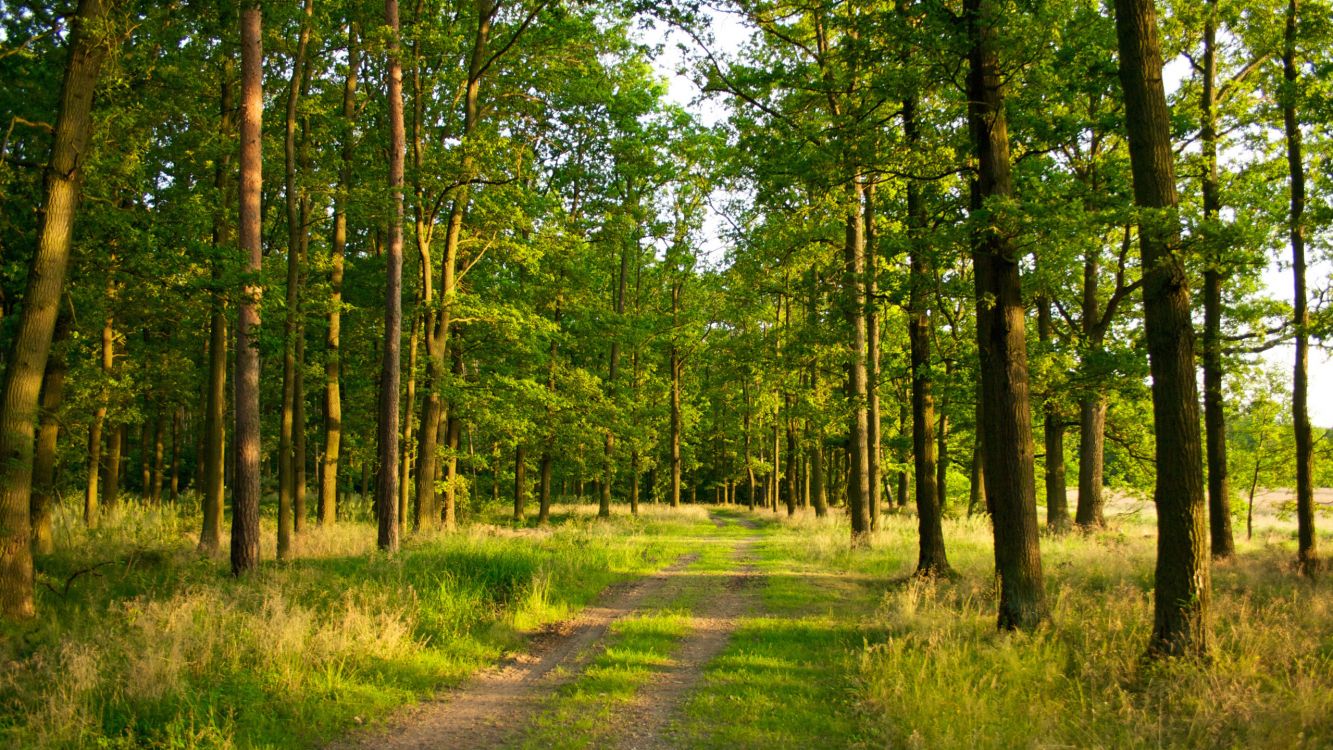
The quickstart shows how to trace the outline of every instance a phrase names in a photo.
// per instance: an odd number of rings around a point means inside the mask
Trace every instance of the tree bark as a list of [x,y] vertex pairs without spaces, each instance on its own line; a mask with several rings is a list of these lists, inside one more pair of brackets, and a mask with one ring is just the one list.
[[296,380],[297,376],[296,345],[300,299],[300,246],[304,230],[299,209],[300,199],[296,183],[297,175],[296,133],[298,104],[304,93],[304,75],[314,0],[304,0],[297,47],[292,62],[292,69],[286,104],[284,150],[285,172],[285,198],[288,232],[282,394],[278,459],[279,502],[278,507],[277,556],[280,561],[291,557],[293,526],[293,500],[295,488],[293,441]]
[[1033,629],[1047,617],[1035,504],[1035,487],[1024,313],[1019,267],[1020,255],[1004,217],[991,214],[1010,210],[1002,204],[1012,199],[1009,146],[995,27],[999,6],[991,0],[966,0],[965,9],[969,22],[972,45],[968,80],[970,125],[978,164],[976,191],[985,225],[976,229],[974,259],[978,306],[978,341],[986,415],[983,447],[987,487],[993,514],[996,568],[1000,591],[998,626],[1002,629]]
[[[1068,507],[1064,447],[1064,424],[1060,412],[1058,400],[1053,393],[1048,393],[1043,406],[1045,463],[1044,473],[1047,513],[1047,529],[1057,534],[1067,532],[1071,524]],[[1039,339],[1044,347],[1048,346],[1052,336],[1052,317],[1050,301],[1043,296],[1038,302],[1038,319]]]
[[527,494],[526,461],[526,446],[521,443],[515,449],[515,472],[513,506],[513,519],[517,522],[524,522]]
[[259,561],[260,442],[260,368],[258,342],[260,321],[259,304],[263,291],[258,278],[262,268],[261,225],[262,155],[262,19],[259,4],[245,6],[241,12],[242,91],[241,99],[239,210],[239,241],[248,276],[244,282],[238,312],[235,371],[233,516],[230,557],[233,576],[239,576],[257,566]]
[[1139,229],[1144,285],[1145,328],[1153,386],[1158,534],[1154,623],[1148,654],[1204,656],[1211,650],[1208,614],[1211,589],[1208,559],[1194,346],[1188,281],[1182,257],[1169,115],[1162,80],[1162,67],[1155,8],[1152,0],[1116,0],[1116,24],[1135,199],[1143,211]]
[[318,521],[323,527],[337,522],[338,477],[341,457],[342,429],[342,413],[340,388],[341,370],[341,313],[347,227],[347,213],[353,176],[354,134],[356,111],[357,70],[359,65],[358,27],[351,23],[348,28],[347,70],[343,95],[343,130],[338,185],[334,195],[334,222],[330,256],[330,295],[326,337],[324,411],[324,445],[320,468],[320,497],[318,511]]
[[[1206,264],[1204,274],[1204,318],[1203,345],[1204,415],[1208,473],[1208,491],[1211,549],[1213,559],[1229,558],[1235,551],[1231,524],[1229,471],[1227,463],[1226,422],[1223,388],[1224,373],[1221,326],[1225,255],[1226,249],[1211,242],[1206,248]],[[1204,19],[1200,140],[1203,160],[1202,193],[1205,237],[1212,233],[1220,212],[1221,202],[1217,157],[1216,106],[1216,42],[1217,0],[1206,0]]]
[[[230,251],[231,235],[227,212],[232,200],[230,173],[232,162],[230,150],[226,146],[218,156],[214,185],[217,204],[214,211],[212,235],[214,256],[212,264],[212,279],[214,287],[211,297],[203,451],[202,498],[202,525],[198,549],[208,554],[216,553],[221,548],[221,529],[224,510],[225,444],[227,357],[227,314],[226,297],[222,290],[223,270],[223,254]],[[219,133],[224,143],[233,138],[235,129],[233,85],[234,62],[229,57],[223,63],[221,77]]]
[[539,481],[539,508],[538,525],[544,525],[549,523],[553,461],[549,451],[544,451],[540,458]]
[[[926,215],[919,187],[915,180],[908,180],[906,188],[908,235],[910,250],[908,325],[911,377],[913,459],[918,520],[919,555],[916,573],[924,576],[946,574],[950,571],[942,529],[942,508],[938,494],[936,446],[934,440],[934,401],[930,368],[930,325],[928,305],[928,285],[933,281],[933,272],[925,243]],[[909,148],[916,148],[920,140],[916,119],[917,100],[914,95],[903,100],[904,132]]]
[[873,182],[865,185],[865,195],[863,216],[865,241],[867,357],[867,461],[867,474],[869,490],[868,507],[871,531],[879,530],[883,493],[881,463],[881,416],[879,396],[880,370],[880,330],[877,295],[878,291],[878,250],[874,226],[874,208],[875,192]]
[[0,418],[0,617],[13,619],[35,616],[30,519],[34,446],[40,389],[51,347],[70,254],[72,234],[82,185],[82,158],[86,154],[91,127],[92,100],[99,70],[111,44],[103,29],[111,3],[105,0],[81,0],[75,15],[49,162],[44,174],[43,203],[36,249],[29,268],[22,309],[6,363]]
[[402,67],[399,42],[398,0],[385,0],[385,17],[391,33],[388,48],[388,97],[390,128],[389,188],[394,202],[394,211],[389,230],[386,254],[387,277],[385,293],[384,340],[379,397],[378,476],[376,497],[378,526],[377,545],[384,550],[396,553],[399,543],[398,502],[399,464],[399,422],[401,330],[402,302],[401,298],[404,206],[405,133],[402,88]]
[[[670,349],[671,384],[670,413],[671,487],[670,506],[675,508],[680,506],[682,457],[681,452],[682,427],[681,378],[683,363],[679,350],[675,342],[674,333]],[[678,327],[681,286],[679,282],[672,282],[672,317],[673,331]]]
[[847,395],[851,408],[848,436],[849,471],[847,503],[851,519],[852,546],[868,545],[871,528],[870,509],[868,421],[867,402],[867,331],[865,315],[865,240],[861,206],[863,187],[858,175],[847,184],[843,295],[844,315],[852,334],[847,379]]
[[1308,410],[1308,388],[1309,315],[1308,308],[1305,207],[1306,191],[1301,128],[1296,108],[1299,80],[1299,70],[1296,55],[1296,37],[1298,14],[1297,0],[1289,0],[1287,8],[1283,57],[1284,87],[1282,102],[1290,185],[1290,208],[1288,225],[1294,283],[1293,318],[1295,329],[1295,349],[1292,398],[1296,453],[1296,481],[1299,565],[1306,575],[1313,575],[1319,567],[1315,521],[1313,483],[1313,435]]
[[46,363],[40,398],[40,423],[38,428],[33,471],[33,491],[31,497],[31,509],[32,549],[35,554],[50,554],[54,549],[52,530],[52,507],[56,496],[55,473],[60,422],[59,413],[63,402],[67,365],[65,346],[69,336],[69,313],[58,314],[51,352]]

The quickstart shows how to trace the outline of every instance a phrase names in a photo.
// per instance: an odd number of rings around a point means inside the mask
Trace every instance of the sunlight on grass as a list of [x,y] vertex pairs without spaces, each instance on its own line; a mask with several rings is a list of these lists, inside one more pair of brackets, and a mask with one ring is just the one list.
[[[286,563],[265,562],[260,570],[238,583],[227,574],[226,560],[202,557],[194,550],[198,516],[192,509],[125,504],[105,515],[98,529],[87,530],[71,508],[57,514],[57,554],[38,560],[41,620],[0,631],[0,655],[8,666],[0,677],[0,745],[16,747],[307,747],[320,744],[358,723],[373,722],[400,705],[431,695],[522,644],[523,633],[573,614],[608,584],[651,571],[680,555],[691,537],[711,531],[706,512],[669,513],[648,507],[638,520],[625,514],[601,523],[587,507],[563,508],[549,529],[514,528],[504,523],[476,524],[457,534],[432,533],[412,536],[393,559],[374,551],[374,528],[360,522],[309,528],[300,536],[299,559]],[[265,519],[264,539],[272,540],[271,519]]]

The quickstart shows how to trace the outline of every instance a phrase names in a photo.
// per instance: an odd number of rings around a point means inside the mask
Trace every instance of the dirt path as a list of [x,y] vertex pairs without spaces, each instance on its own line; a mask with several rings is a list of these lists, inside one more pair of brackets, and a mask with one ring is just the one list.
[[[672,658],[672,666],[639,692],[633,704],[618,719],[616,747],[622,750],[667,750],[681,746],[673,731],[673,720],[680,714],[686,699],[702,681],[704,669],[727,645],[739,618],[754,611],[758,598],[758,574],[752,564],[755,539],[751,538],[738,544],[732,556],[739,568],[725,580],[722,592],[702,598],[703,602],[694,614],[690,632]],[[711,585],[703,579],[696,579],[694,586]],[[752,522],[743,524],[753,528]]]
[[[670,601],[697,587],[716,587],[720,577],[691,575],[684,570],[700,556],[690,553],[659,573],[609,589],[597,604],[589,607],[573,620],[559,624],[533,638],[529,650],[476,675],[438,699],[405,709],[385,726],[362,731],[329,746],[329,750],[477,750],[504,747],[521,740],[553,691],[578,678],[597,654],[612,624],[658,601]],[[623,750],[666,750],[677,746],[671,726],[690,693],[701,683],[704,667],[725,649],[739,618],[752,611],[757,605],[757,573],[752,563],[757,536],[738,541],[710,536],[705,541],[732,544],[733,569],[721,576],[722,590],[703,592],[692,618],[691,629],[673,655],[672,665],[642,689],[612,728],[614,746]],[[750,519],[711,515],[718,529],[737,523],[754,530],[758,525]]]
[[698,555],[685,555],[658,574],[615,587],[604,595],[601,602],[585,609],[579,616],[535,637],[528,652],[476,675],[441,698],[406,709],[385,727],[354,735],[330,746],[330,750],[369,748],[388,750],[464,750],[499,747],[521,735],[541,706],[542,699],[555,689],[578,676],[613,622],[635,611],[647,600],[661,594]]

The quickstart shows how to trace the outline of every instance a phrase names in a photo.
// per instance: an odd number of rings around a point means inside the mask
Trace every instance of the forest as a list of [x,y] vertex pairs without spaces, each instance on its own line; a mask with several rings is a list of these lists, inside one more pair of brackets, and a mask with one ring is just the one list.
[[1333,327],[1333,8],[1328,0],[411,0],[0,1],[0,745],[19,748],[771,748],[1327,747],[1333,740],[1333,598],[1322,553],[1333,540],[1333,392],[1326,392]]

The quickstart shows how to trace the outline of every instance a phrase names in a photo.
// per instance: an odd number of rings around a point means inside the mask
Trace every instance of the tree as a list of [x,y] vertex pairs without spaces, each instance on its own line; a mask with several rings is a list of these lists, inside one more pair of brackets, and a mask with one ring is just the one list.
[[103,61],[116,43],[105,26],[114,5],[110,0],[81,0],[76,11],[50,156],[44,177],[43,208],[37,248],[29,269],[18,328],[9,351],[0,406],[0,616],[23,619],[35,615],[30,521],[34,443],[41,385],[51,347],[70,254],[71,240],[79,203],[83,176],[82,161],[90,136],[93,95]]
[[973,257],[977,292],[977,332],[986,415],[983,440],[987,491],[993,515],[996,568],[1000,581],[999,628],[1004,629],[1032,629],[1047,617],[1036,519],[1034,464],[1028,396],[1025,326],[1018,253],[1011,231],[1004,226],[1012,195],[1008,136],[995,26],[998,6],[990,0],[968,0],[966,11],[971,44],[968,79],[969,118],[977,162],[977,177],[973,187],[977,226]]
[[1182,257],[1169,117],[1161,75],[1162,65],[1156,14],[1152,0],[1116,0],[1116,25],[1135,198],[1140,209],[1139,240],[1143,270],[1144,322],[1151,370],[1157,480],[1154,495],[1158,519],[1158,532],[1154,624],[1147,651],[1154,656],[1207,656],[1212,644],[1207,620],[1211,589],[1207,550],[1197,390],[1189,288]]
[[249,4],[240,11],[241,57],[241,96],[239,206],[239,242],[247,276],[242,287],[242,298],[237,307],[234,413],[234,461],[233,514],[231,534],[231,567],[233,575],[239,576],[256,567],[259,561],[260,448],[260,365],[257,339],[260,325],[259,306],[262,289],[257,277],[262,269],[261,224],[262,152],[262,15],[258,4]]
[[383,357],[380,391],[378,454],[379,474],[376,497],[379,548],[392,552],[398,549],[399,413],[403,239],[405,134],[403,113],[402,68],[399,50],[399,24],[397,0],[385,0],[386,22],[390,29],[388,91],[390,130],[390,152],[389,185],[394,203],[386,255],[387,270]]
[[1282,58],[1284,84],[1282,106],[1290,185],[1290,207],[1288,226],[1294,283],[1293,314],[1295,333],[1292,403],[1296,453],[1296,480],[1299,566],[1309,576],[1319,568],[1317,539],[1314,528],[1313,457],[1313,436],[1308,410],[1309,387],[1308,362],[1310,316],[1308,308],[1306,241],[1306,183],[1300,122],[1297,116],[1296,101],[1299,71],[1296,49],[1298,11],[1298,0],[1288,0]]

